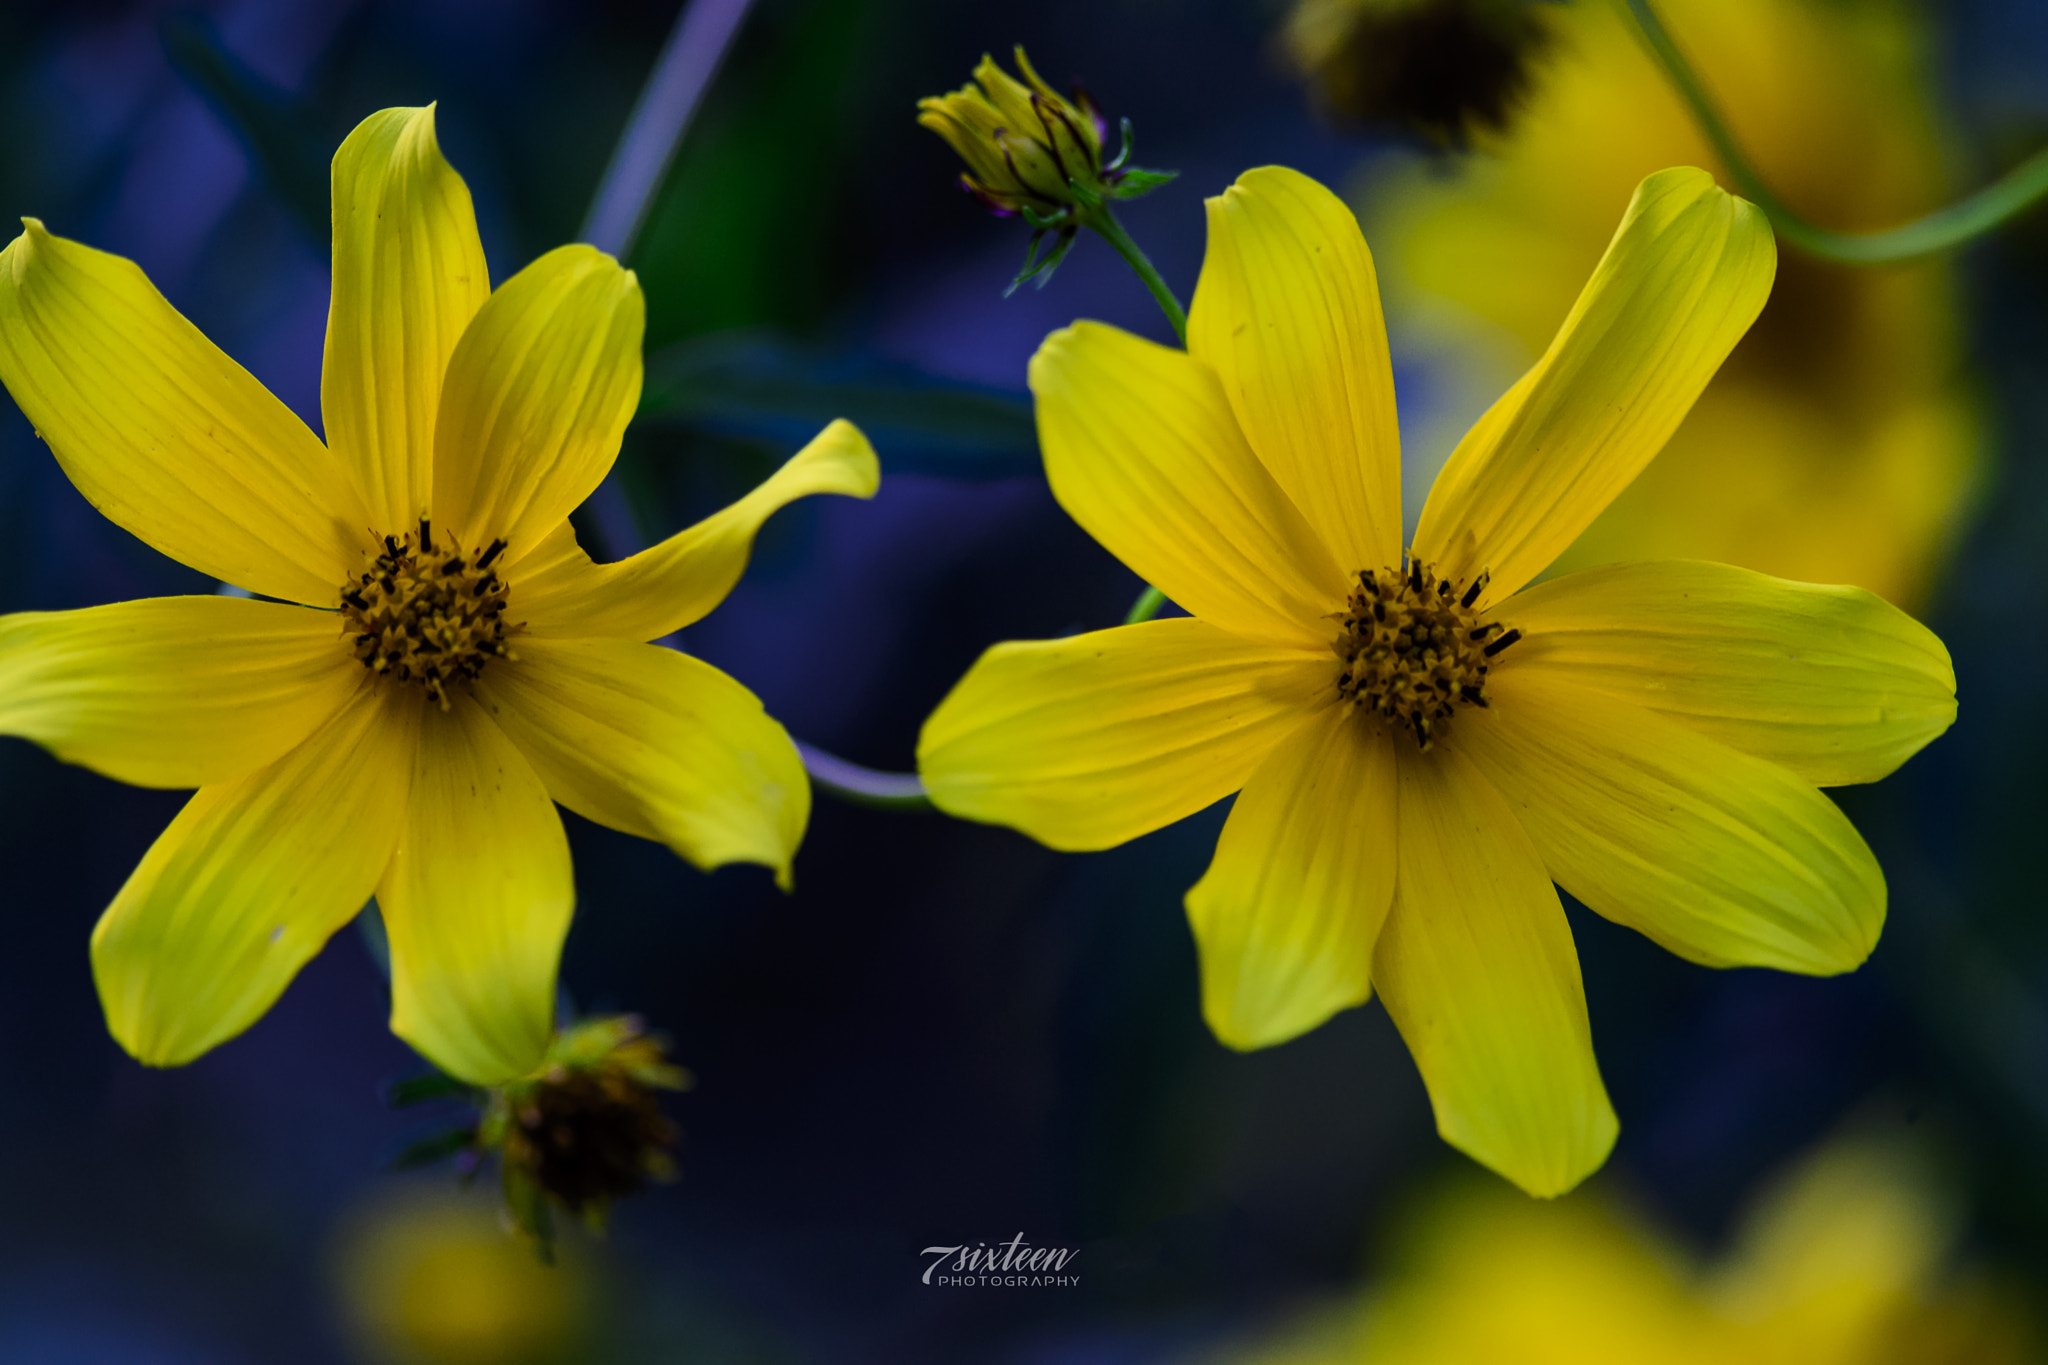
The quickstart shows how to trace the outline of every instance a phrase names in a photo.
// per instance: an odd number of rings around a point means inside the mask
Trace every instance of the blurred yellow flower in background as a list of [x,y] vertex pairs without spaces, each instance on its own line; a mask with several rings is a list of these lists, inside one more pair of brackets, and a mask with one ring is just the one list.
[[[1946,259],[1888,268],[1849,268],[1786,250],[1769,304],[1659,458],[1560,561],[1555,571],[1639,558],[1704,557],[1803,581],[1857,584],[1911,609],[1924,602],[1956,539],[1981,476],[1979,417],[1960,370],[1956,272]],[[1477,139],[1482,151],[1451,166],[1409,167],[1363,186],[1359,205],[1389,279],[1389,306],[1403,341],[1437,353],[1450,384],[1471,386],[1458,406],[1474,411],[1543,350],[1605,244],[1614,219],[1643,175],[1670,164],[1716,167],[1715,155],[1613,4],[1555,5],[1531,94],[1505,134]],[[1844,231],[1893,226],[1944,201],[1941,149],[1919,66],[1927,47],[1897,5],[1881,0],[1666,0],[1658,6],[1765,179],[1808,220]],[[1446,413],[1442,441],[1422,440],[1423,453],[1446,451],[1470,412]]]
[[541,1365],[581,1358],[571,1351],[587,1312],[590,1290],[582,1258],[574,1252],[543,1265],[524,1242],[507,1237],[490,1200],[408,1181],[353,1212],[337,1231],[332,1258],[332,1287],[353,1348],[364,1365]]
[[1206,1357],[1207,1365],[1749,1365],[2015,1365],[2038,1358],[2025,1311],[1992,1280],[1951,1266],[1958,1238],[1955,1211],[1914,1151],[1895,1138],[1867,1136],[1823,1147],[1754,1201],[1726,1254],[1704,1263],[1594,1186],[1548,1205],[1519,1200],[1497,1188],[1462,1182],[1425,1200],[1406,1221],[1390,1269],[1352,1305],[1308,1317],[1269,1340]]

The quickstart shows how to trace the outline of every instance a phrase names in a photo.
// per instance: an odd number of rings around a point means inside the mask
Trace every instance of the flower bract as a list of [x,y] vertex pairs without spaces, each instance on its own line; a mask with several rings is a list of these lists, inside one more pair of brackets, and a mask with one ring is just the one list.
[[1861,589],[1804,586],[1712,562],[1624,563],[1528,586],[1650,461],[1765,302],[1776,253],[1762,214],[1691,168],[1648,177],[1550,349],[1473,427],[1434,485],[1411,542],[1404,537],[1392,377],[1371,258],[1349,209],[1300,173],[1265,167],[1209,202],[1209,242],[1183,353],[1086,321],[1049,337],[1030,366],[1048,478],[1064,509],[1189,616],[989,650],[933,713],[920,736],[919,763],[935,804],[956,815],[1013,826],[1060,850],[1111,847],[1238,793],[1209,869],[1186,899],[1201,958],[1203,1010],[1216,1036],[1238,1049],[1281,1043],[1377,992],[1416,1058],[1445,1138],[1537,1195],[1567,1190],[1603,1161],[1618,1128],[1596,1066],[1575,949],[1554,882],[1592,909],[1699,963],[1841,973],[1868,955],[1885,917],[1885,881],[1858,832],[1817,786],[1878,779],[1952,723],[1954,676],[1940,641],[1897,609]]
[[753,861],[785,884],[808,817],[809,785],[792,741],[749,691],[713,667],[650,642],[705,615],[730,591],[768,514],[807,493],[873,494],[879,475],[872,450],[853,427],[836,422],[764,484],[725,510],[626,561],[597,565],[578,546],[566,516],[609,471],[641,391],[643,303],[635,276],[587,245],[552,250],[492,290],[466,186],[440,154],[429,109],[386,109],[358,125],[333,160],[333,287],[322,382],[325,442],[170,306],[133,263],[53,235],[35,220],[0,255],[0,377],[79,490],[104,514],[163,553],[255,595],[163,598],[0,618],[0,728],[121,781],[197,791],[122,887],[92,936],[92,964],[111,1032],[132,1055],[155,1066],[186,1062],[250,1026],[326,940],[375,894],[391,941],[392,1028],[454,1077],[488,1086],[532,1073],[554,1036],[556,967],[575,897],[559,802],[603,825],[663,842],[699,867]]

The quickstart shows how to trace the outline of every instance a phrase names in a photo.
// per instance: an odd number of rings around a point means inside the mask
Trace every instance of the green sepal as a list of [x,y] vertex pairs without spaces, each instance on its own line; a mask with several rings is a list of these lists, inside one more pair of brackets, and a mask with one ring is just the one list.
[[436,1070],[394,1081],[385,1086],[383,1097],[388,1108],[402,1108],[427,1101],[445,1098],[459,1098],[481,1104],[482,1094],[476,1087]]
[[[1008,297],[1027,281],[1033,281],[1036,288],[1043,288],[1072,246],[1076,236],[1076,229],[1069,227],[1054,234],[1041,231],[1033,235],[1023,268],[1004,290],[1004,297]],[[1041,257],[1040,248],[1048,235],[1054,235],[1054,246]]]
[[1134,167],[1121,172],[1111,191],[1112,197],[1119,200],[1127,200],[1139,197],[1160,186],[1175,180],[1179,176],[1179,171],[1161,171]]
[[396,1172],[437,1164],[471,1149],[475,1143],[476,1129],[468,1126],[429,1135],[411,1142],[400,1148],[385,1164],[386,1171]]

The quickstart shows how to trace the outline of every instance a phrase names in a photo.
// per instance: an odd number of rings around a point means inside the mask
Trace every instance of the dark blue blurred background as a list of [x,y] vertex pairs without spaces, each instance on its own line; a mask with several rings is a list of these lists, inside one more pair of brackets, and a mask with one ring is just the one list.
[[[1108,854],[1062,857],[1007,832],[819,801],[788,898],[757,868],[698,875],[661,848],[568,818],[581,897],[563,974],[580,1007],[644,1012],[699,1080],[671,1109],[685,1130],[680,1182],[622,1207],[603,1248],[576,1252],[592,1296],[567,1359],[1127,1362],[1170,1358],[1369,1269],[1380,1217],[1417,1178],[1464,1161],[1438,1142],[1413,1064],[1376,1003],[1280,1049],[1238,1057],[1207,1036],[1180,896],[1207,863],[1221,809]],[[1148,297],[1099,242],[1082,241],[1049,288],[1001,298],[1025,235],[958,192],[948,151],[911,121],[916,97],[957,87],[979,54],[1022,40],[1055,83],[1079,72],[1109,113],[1136,119],[1140,162],[1184,172],[1125,218],[1184,296],[1201,259],[1201,197],[1267,160],[1341,182],[1370,145],[1324,127],[1270,44],[1281,10],[1256,0],[1056,0],[1010,9],[918,0],[759,0],[631,259],[648,293],[650,384],[680,396],[630,432],[618,477],[644,536],[662,535],[744,491],[841,405],[869,403],[886,479],[873,504],[819,499],[775,519],[742,586],[685,643],[756,690],[794,733],[864,763],[907,768],[920,719],[988,642],[1112,624],[1140,584],[1061,515],[1039,479],[1021,392],[1025,361],[1045,331],[1085,314],[1165,337]],[[1708,1247],[1751,1182],[1852,1115],[1876,1111],[1936,1134],[1970,1199],[1973,1247],[2048,1292],[2048,938],[2041,870],[2047,636],[2031,613],[2048,595],[2048,226],[2036,221],[1970,253],[1971,348],[1996,414],[1997,484],[1931,616],[1958,660],[1962,721],[1895,780],[1842,797],[1888,867],[1892,922],[1867,969],[1835,981],[1695,968],[1573,907],[1601,1063],[1624,1127],[1607,1177]],[[0,1362],[350,1361],[336,1230],[395,1185],[379,1166],[425,1119],[383,1108],[378,1086],[417,1064],[385,1028],[384,984],[354,932],[343,932],[251,1032],[182,1071],[145,1071],[106,1037],[85,953],[95,918],[183,797],[122,787],[12,740],[0,744]],[[472,188],[495,279],[573,235],[676,7],[544,0],[230,0],[203,5],[0,3],[0,210],[138,260],[173,302],[316,427],[326,293],[325,158],[375,108],[438,100],[442,146]],[[98,517],[0,403],[0,610],[52,609],[213,587]],[[1938,14],[1952,113],[1982,170],[2010,162],[2048,127],[2048,23],[2033,0],[1955,0]],[[1078,1289],[944,1290],[919,1284],[923,1248],[1018,1233],[1082,1249]],[[1427,376],[1403,366],[1403,405],[1428,401]]]

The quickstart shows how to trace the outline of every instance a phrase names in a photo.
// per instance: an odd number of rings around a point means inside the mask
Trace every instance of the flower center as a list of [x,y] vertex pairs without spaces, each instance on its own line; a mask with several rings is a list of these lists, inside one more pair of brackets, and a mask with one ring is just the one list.
[[1341,617],[1343,632],[1333,646],[1342,664],[1337,683],[1339,696],[1392,722],[1409,726],[1421,748],[1427,750],[1460,705],[1486,706],[1485,681],[1490,661],[1522,637],[1519,631],[1494,622],[1481,622],[1474,606],[1488,582],[1483,571],[1466,586],[1436,576],[1433,570],[1410,557],[1404,569],[1361,570],[1347,610]]
[[472,558],[447,536],[437,544],[427,518],[421,518],[418,535],[383,536],[383,550],[362,574],[342,587],[339,601],[346,632],[352,636],[355,656],[371,671],[425,687],[445,711],[450,707],[446,689],[451,682],[474,680],[492,657],[513,657],[504,640],[524,627],[503,621],[508,588],[492,566],[508,546],[498,539]]

